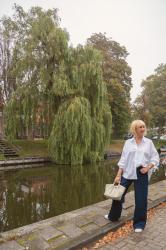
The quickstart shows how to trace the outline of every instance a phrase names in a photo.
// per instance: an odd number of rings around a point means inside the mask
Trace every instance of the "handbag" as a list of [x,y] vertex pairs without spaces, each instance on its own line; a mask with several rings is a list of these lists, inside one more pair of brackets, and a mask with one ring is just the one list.
[[108,198],[115,200],[121,200],[121,198],[125,190],[125,187],[119,184],[118,185],[112,184],[106,184],[105,189],[104,196],[106,196]]

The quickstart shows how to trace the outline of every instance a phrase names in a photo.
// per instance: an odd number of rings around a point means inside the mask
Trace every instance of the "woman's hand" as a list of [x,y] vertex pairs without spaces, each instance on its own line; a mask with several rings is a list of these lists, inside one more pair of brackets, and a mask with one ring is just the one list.
[[121,176],[116,176],[114,180],[114,184],[120,184],[121,178]]
[[144,174],[148,173],[148,172],[150,168],[151,167],[147,165],[146,167],[142,167],[140,170],[141,173]]

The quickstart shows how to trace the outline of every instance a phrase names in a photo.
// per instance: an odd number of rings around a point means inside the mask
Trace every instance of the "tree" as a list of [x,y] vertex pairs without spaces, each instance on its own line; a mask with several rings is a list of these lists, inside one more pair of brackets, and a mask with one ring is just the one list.
[[61,71],[57,76],[54,89],[56,95],[63,96],[63,103],[59,108],[55,118],[50,140],[51,152],[60,163],[64,163],[81,164],[82,162],[93,161],[94,162],[103,158],[103,154],[105,147],[109,142],[111,129],[111,114],[110,109],[106,101],[106,90],[105,85],[102,80],[101,61],[100,53],[92,48],[79,46],[77,49],[70,49],[70,55],[68,58],[67,63],[59,70]]
[[7,134],[12,137],[16,135],[23,125],[31,136],[37,118],[47,125],[47,129],[49,137],[49,149],[51,157],[58,163],[67,164],[82,164],[83,162],[96,161],[102,159],[104,154],[104,149],[110,140],[111,124],[111,115],[110,108],[106,99],[106,86],[102,79],[101,56],[98,51],[88,46],[80,46],[73,48],[68,46],[69,37],[67,32],[61,29],[58,22],[58,18],[56,10],[43,11],[40,7],[33,7],[27,14],[21,7],[16,6],[16,13],[14,22],[18,33],[18,39],[15,47],[17,54],[17,61],[13,70],[17,77],[16,79],[17,87],[7,104],[6,112],[7,128]]
[[3,17],[0,21],[0,83],[3,93],[4,99],[7,100],[10,98],[11,94],[16,88],[16,81],[15,76],[13,72],[14,60],[14,53],[13,49],[15,45],[15,38],[16,34],[15,33],[14,24],[11,19],[12,18]]
[[146,99],[146,101],[144,104],[144,109],[148,115],[148,125],[151,127],[158,127],[159,129],[159,133],[161,133],[164,126],[166,126],[166,64],[161,64],[155,70],[154,74],[153,74],[149,76],[142,82],[142,86],[143,88],[142,93],[139,99],[136,100],[135,106],[138,107],[141,105],[141,99]]
[[[13,50],[15,54],[15,63],[12,70],[16,76],[16,85],[17,87],[9,101],[6,109],[7,127],[6,131],[9,136],[16,136],[17,131],[21,129],[21,127],[25,127],[28,137],[32,137],[33,132],[36,119],[40,119],[40,123],[44,126],[44,134],[48,135],[50,132],[54,115],[53,109],[58,106],[59,98],[55,98],[52,93],[53,79],[53,74],[59,66],[58,64],[62,61],[64,56],[68,49],[68,33],[60,28],[58,22],[57,10],[56,9],[44,11],[39,7],[34,7],[27,13],[19,6],[15,6],[15,15],[12,21],[16,30],[17,38],[16,44]],[[12,121],[12,114],[14,110],[15,116]],[[40,113],[37,118],[36,116],[39,112],[40,109]]]
[[107,87],[107,96],[111,109],[112,113],[113,131],[114,137],[118,137],[124,134],[128,128],[128,124],[130,121],[130,98],[131,80],[131,69],[126,62],[126,58],[128,55],[126,48],[110,38],[106,38],[105,34],[100,33],[98,34],[94,34],[87,40],[87,44],[92,46],[102,52],[103,58],[103,63],[102,65],[104,82],[105,80]]
[[150,123],[150,118],[151,120],[149,110],[147,108],[147,104],[148,100],[146,95],[143,93],[141,93],[136,99],[134,103],[132,105],[132,109],[131,107],[132,113],[132,118],[133,120],[138,119],[138,118],[142,120],[146,123],[147,127],[149,127]]

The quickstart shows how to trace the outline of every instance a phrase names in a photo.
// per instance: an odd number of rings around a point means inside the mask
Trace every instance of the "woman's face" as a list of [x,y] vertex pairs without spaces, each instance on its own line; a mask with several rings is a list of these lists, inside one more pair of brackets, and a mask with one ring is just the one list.
[[138,137],[143,137],[145,132],[145,125],[143,124],[139,124],[136,128],[136,133]]

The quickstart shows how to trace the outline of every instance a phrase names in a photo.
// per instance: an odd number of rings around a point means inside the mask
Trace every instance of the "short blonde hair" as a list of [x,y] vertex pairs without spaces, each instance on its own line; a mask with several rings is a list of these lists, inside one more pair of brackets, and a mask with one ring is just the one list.
[[140,120],[135,120],[131,123],[130,128],[131,135],[132,133],[134,136],[137,134],[136,129],[137,127],[141,125],[145,126],[145,131],[144,135],[148,134],[147,133],[147,129],[145,124],[144,121]]

